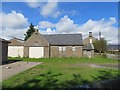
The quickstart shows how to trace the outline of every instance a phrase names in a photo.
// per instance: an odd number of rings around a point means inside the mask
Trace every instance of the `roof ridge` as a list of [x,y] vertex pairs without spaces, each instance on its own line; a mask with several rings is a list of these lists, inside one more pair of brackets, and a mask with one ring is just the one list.
[[43,34],[43,36],[46,35],[83,35],[81,34]]
[[9,41],[2,38],[0,38],[0,41],[6,42],[10,42]]
[[13,37],[13,38],[18,40],[25,41],[22,39],[18,39],[20,38]]

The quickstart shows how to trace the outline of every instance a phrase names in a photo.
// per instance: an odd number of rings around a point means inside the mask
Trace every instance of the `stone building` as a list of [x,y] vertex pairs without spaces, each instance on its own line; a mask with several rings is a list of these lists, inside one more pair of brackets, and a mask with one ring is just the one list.
[[[93,42],[94,41],[96,40],[93,36],[92,38],[92,34],[90,31],[89,36],[89,37],[84,40],[85,44],[83,44],[82,34],[57,34],[43,35],[38,32],[38,30],[36,30],[31,36],[28,40],[24,41],[20,39],[14,38],[10,40],[11,43],[9,44],[8,51],[8,56],[11,57],[21,57],[38,58],[42,58],[59,57],[84,57],[82,56],[88,57],[90,58],[94,56],[94,46],[90,42],[91,38]],[[91,55],[90,53],[91,51]],[[89,56],[90,55],[92,56]]]
[[88,45],[84,45],[83,50],[83,55],[84,57],[93,58],[94,56],[94,48],[93,44],[86,44]]
[[23,57],[24,53],[24,44],[23,46],[24,40],[18,39],[19,38],[14,38],[8,41],[12,42],[10,44],[9,42],[8,51],[8,56],[10,57],[14,57],[12,56],[17,57]]
[[38,30],[36,30],[27,41],[23,42],[22,40],[19,40],[15,38],[11,40],[10,39],[11,43],[10,45],[9,43],[9,56],[16,57],[20,56],[21,57],[38,58],[42,58],[59,57],[82,57],[83,55],[83,44],[82,35],[80,34],[55,34],[47,35],[43,35],[38,32]]
[[97,40],[94,36],[93,38],[92,32],[89,32],[89,36],[83,40],[83,44],[86,45],[87,45],[96,41]]
[[93,38],[92,32],[89,32],[89,36],[83,40],[84,47],[83,48],[83,56],[86,57],[90,58],[94,57],[94,47],[93,43],[97,40],[94,36]]

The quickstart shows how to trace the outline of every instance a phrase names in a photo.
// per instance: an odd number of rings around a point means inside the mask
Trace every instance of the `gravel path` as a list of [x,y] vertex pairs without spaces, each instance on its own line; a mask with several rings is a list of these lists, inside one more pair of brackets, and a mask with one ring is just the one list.
[[81,66],[79,67],[86,67],[99,68],[105,68],[118,69],[118,64],[113,64],[115,63],[111,64],[107,63],[109,64],[98,64],[92,63],[94,64],[90,63],[81,63],[79,64],[74,64],[71,66],[76,67],[77,65],[77,67]]
[[19,73],[31,68],[36,66],[42,63],[43,62],[26,62],[21,61],[12,63],[8,64],[2,65],[1,64],[0,69],[2,68],[2,72],[0,72],[0,75],[2,75],[2,80],[8,79],[9,78]]
[[118,64],[90,64],[91,67],[103,68],[107,68],[118,69]]

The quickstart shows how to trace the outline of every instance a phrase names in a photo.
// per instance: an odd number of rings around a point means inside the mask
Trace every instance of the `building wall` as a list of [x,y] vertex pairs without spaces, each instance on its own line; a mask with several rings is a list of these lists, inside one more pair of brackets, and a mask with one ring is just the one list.
[[[83,54],[82,50],[82,46],[73,46],[77,49],[74,51],[72,51],[72,46],[50,46],[50,57],[82,57],[83,56],[82,52]],[[59,47],[66,47],[66,50],[64,51],[59,51]]]
[[[2,60],[2,62],[6,61],[7,60],[8,52],[8,43],[6,42],[0,42],[0,58],[1,56],[0,60]],[[0,63],[1,65],[1,61]]]
[[49,47],[44,47],[44,58],[49,58]]
[[29,47],[25,46],[24,47],[24,57],[29,57]]
[[[49,58],[49,47],[44,47],[44,58]],[[25,46],[24,49],[24,57],[29,57],[29,47]]]
[[[82,51],[83,47],[84,46],[53,46],[47,47],[48,46],[44,47],[44,58],[55,57],[82,57],[83,55],[83,49]],[[28,46],[24,46],[24,51],[23,49],[24,53],[24,57],[29,57],[29,47]],[[66,47],[66,51],[59,51],[59,47]],[[72,47],[75,47],[75,51],[72,51]],[[50,51],[49,52],[49,50],[50,50]]]
[[93,37],[88,37],[84,39],[83,42],[84,45],[88,45],[90,43],[90,39],[92,39],[92,43],[96,41],[97,39]]
[[24,46],[8,46],[8,56],[11,57],[23,57],[24,51]]
[[[37,31],[36,30],[26,42],[25,40],[24,47],[24,57],[29,57],[29,47],[38,47],[39,48],[40,47],[44,47],[44,52],[42,49],[42,51],[44,54],[44,58],[48,58],[49,56],[49,44],[47,40],[42,36],[44,35],[42,35]],[[31,54],[32,56],[32,51]],[[37,51],[36,50],[36,52],[37,52]],[[39,54],[39,51],[38,52]],[[34,54],[34,53],[33,52],[33,54]]]
[[94,50],[83,50],[83,55],[84,57],[93,58],[94,56]]
[[36,31],[30,36],[32,37],[27,38],[29,39],[25,41],[24,46],[25,46],[32,47],[30,46],[35,47],[42,47],[49,46],[49,44],[47,40],[39,33]]

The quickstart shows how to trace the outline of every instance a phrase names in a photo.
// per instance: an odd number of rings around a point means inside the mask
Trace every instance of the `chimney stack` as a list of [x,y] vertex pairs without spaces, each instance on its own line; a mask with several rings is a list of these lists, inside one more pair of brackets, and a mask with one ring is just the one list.
[[35,34],[38,34],[39,33],[38,29],[35,29]]
[[89,32],[89,37],[92,37],[92,32]]
[[101,40],[101,31],[99,31],[99,40]]

